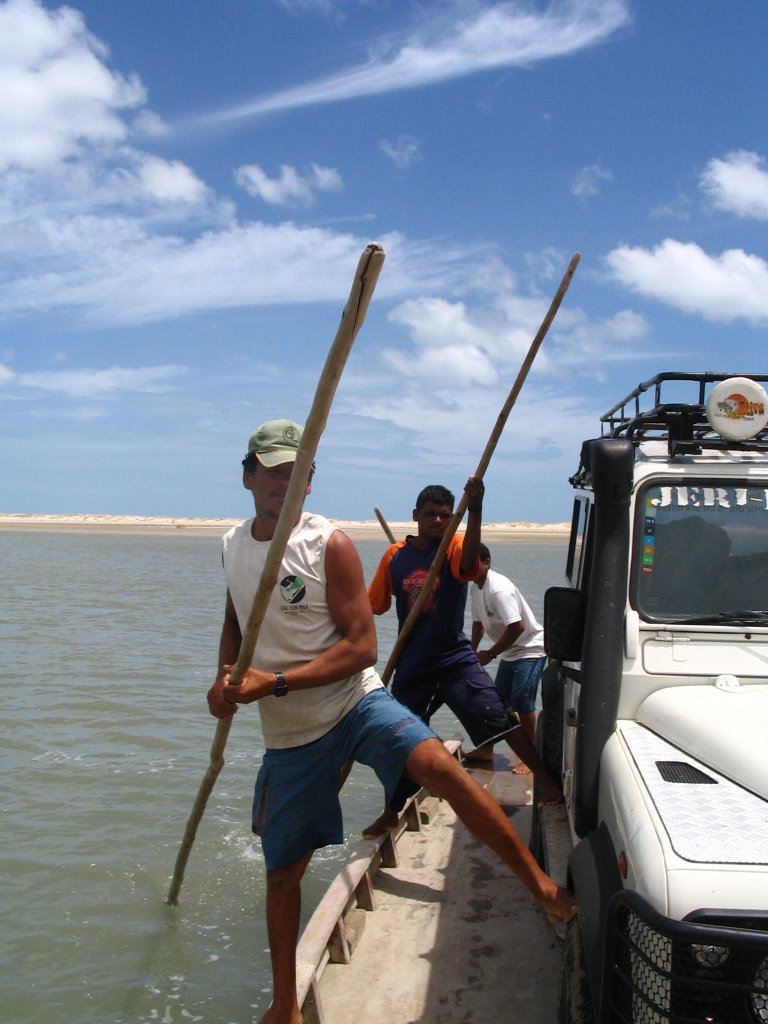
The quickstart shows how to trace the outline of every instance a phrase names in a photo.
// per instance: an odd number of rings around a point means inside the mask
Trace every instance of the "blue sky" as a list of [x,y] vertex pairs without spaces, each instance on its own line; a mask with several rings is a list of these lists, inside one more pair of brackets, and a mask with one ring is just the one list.
[[764,371],[768,317],[768,4],[763,0],[576,0],[516,3],[432,0],[91,0],[67,6],[30,0],[0,2],[0,511],[231,517],[249,513],[238,465],[251,429],[269,417],[305,418],[363,247],[379,240],[388,254],[368,315],[345,370],[320,447],[312,508],[334,518],[372,519],[375,504],[392,520],[408,519],[418,489],[436,481],[459,491],[479,460],[516,373],[574,251],[583,262],[531,372],[486,475],[486,519],[553,522],[570,518],[568,475],[576,470],[580,441],[599,432],[598,415],[658,370]]

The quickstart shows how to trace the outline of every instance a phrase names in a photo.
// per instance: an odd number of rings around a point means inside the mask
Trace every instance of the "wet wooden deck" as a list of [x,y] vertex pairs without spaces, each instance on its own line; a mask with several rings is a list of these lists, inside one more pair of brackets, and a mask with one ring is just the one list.
[[[541,1024],[555,1019],[559,955],[558,939],[543,913],[508,869],[464,828],[448,805],[422,794],[406,812],[397,833],[375,843],[361,841],[308,924],[298,949],[299,981],[305,1024],[472,1024],[511,1020],[518,1024]],[[513,775],[511,756],[497,751],[492,769],[473,767],[467,770],[498,799],[526,842],[530,830],[531,775]]]

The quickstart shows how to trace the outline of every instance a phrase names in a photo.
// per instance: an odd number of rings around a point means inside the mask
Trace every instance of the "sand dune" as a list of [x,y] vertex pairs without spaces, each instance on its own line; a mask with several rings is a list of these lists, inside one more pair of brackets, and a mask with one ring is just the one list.
[[[46,514],[0,513],[0,529],[11,530],[63,531],[78,532],[130,532],[155,534],[222,535],[232,526],[241,521],[242,517],[230,519],[212,519],[185,517],[130,516],[92,514]],[[569,523],[546,524],[529,522],[484,523],[482,532],[486,538],[525,540],[563,540],[568,537]],[[333,519],[334,523],[355,539],[385,539],[382,528],[377,520],[359,521]],[[404,538],[414,527],[413,522],[390,522],[389,527],[396,538]]]

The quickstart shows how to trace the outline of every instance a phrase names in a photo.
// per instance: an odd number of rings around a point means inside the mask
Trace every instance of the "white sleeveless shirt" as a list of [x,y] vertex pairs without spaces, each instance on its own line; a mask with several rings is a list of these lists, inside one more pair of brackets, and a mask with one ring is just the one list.
[[[327,541],[336,528],[324,517],[303,512],[289,539],[278,576],[259,633],[252,663],[254,667],[271,672],[288,670],[308,662],[342,638],[329,612],[326,595],[325,553]],[[268,696],[257,701],[267,748],[286,748],[308,743],[325,734],[367,693],[384,685],[372,666],[350,677],[318,687],[291,692],[282,697]],[[252,518],[228,531],[223,540],[223,563],[228,587],[239,621],[241,632],[245,630],[271,541],[255,541],[251,534]]]

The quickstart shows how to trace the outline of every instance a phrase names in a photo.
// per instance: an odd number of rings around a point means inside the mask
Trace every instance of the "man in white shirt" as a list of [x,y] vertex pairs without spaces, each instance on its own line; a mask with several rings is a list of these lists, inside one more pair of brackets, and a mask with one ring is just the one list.
[[256,515],[226,534],[222,545],[227,594],[219,647],[219,670],[207,697],[211,715],[224,720],[244,705],[258,702],[266,748],[255,787],[252,828],[260,836],[267,872],[266,912],[274,983],[274,999],[259,1024],[302,1024],[296,993],[296,952],[301,910],[301,879],[315,849],[344,841],[338,786],[342,766],[353,759],[372,767],[386,791],[393,792],[403,775],[448,801],[466,826],[517,875],[553,921],[567,921],[577,913],[573,895],[544,873],[496,800],[464,771],[432,730],[391,696],[373,668],[377,655],[376,632],[359,556],[350,539],[324,517],[301,511],[285,548],[278,587],[273,588],[254,656],[256,664],[247,669],[239,685],[232,684],[231,673],[287,491],[303,428],[287,419],[263,423],[251,436],[243,466],[243,485],[252,495]]
[[[546,659],[543,643],[543,630],[520,591],[510,579],[491,569],[491,555],[486,545],[481,544],[479,552],[480,570],[470,586],[470,595],[473,620],[471,642],[477,652],[481,665],[486,666],[496,658],[500,658],[495,683],[508,709],[517,713],[524,730],[534,744],[536,719],[535,704],[538,687]],[[481,651],[478,646],[486,633],[493,642],[492,646]],[[525,775],[530,769],[521,762],[512,771]]]

